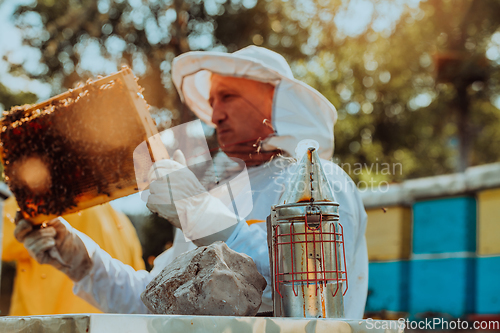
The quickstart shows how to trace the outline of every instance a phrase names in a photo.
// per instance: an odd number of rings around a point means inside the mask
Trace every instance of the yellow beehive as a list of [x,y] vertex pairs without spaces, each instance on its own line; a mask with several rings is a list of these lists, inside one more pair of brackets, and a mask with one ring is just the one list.
[[369,261],[383,261],[407,259],[409,258],[411,247],[411,211],[409,207],[393,206],[394,207],[370,209],[367,210],[368,220],[366,233]]
[[496,255],[500,254],[500,241],[499,243],[500,227],[499,219],[500,215],[500,188],[496,189],[486,190],[477,193],[478,201],[478,212],[477,231],[478,235],[477,240],[477,253],[480,255]]

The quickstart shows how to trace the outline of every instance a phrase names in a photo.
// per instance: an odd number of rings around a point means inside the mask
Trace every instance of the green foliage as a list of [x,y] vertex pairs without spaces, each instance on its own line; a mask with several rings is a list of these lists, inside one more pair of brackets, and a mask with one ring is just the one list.
[[[499,140],[499,110],[489,102],[499,94],[498,63],[485,57],[492,35],[499,27],[500,2],[493,0],[475,0],[459,1],[433,0],[421,2],[417,5],[400,5],[389,0],[374,3],[374,12],[366,27],[354,33],[339,27],[338,20],[348,16],[351,2],[335,0],[275,0],[239,1],[159,0],[155,1],[39,0],[35,6],[21,7],[17,13],[18,26],[29,30],[28,14],[39,15],[45,28],[37,33],[26,34],[25,42],[42,50],[42,63],[47,67],[34,77],[71,87],[74,82],[108,70],[96,63],[93,69],[83,62],[84,52],[93,42],[102,58],[117,65],[128,64],[140,75],[147,99],[154,107],[157,119],[183,122],[193,117],[178,100],[170,79],[170,63],[174,56],[191,49],[218,49],[230,52],[251,44],[261,45],[282,53],[291,64],[296,77],[314,87],[327,97],[338,109],[339,119],[335,128],[336,138],[335,159],[342,164],[355,180],[396,181],[463,170],[466,166],[500,161],[500,152],[495,148]],[[380,22],[389,20],[385,15],[398,6],[402,7],[400,17],[392,21],[392,26],[380,28]],[[389,163],[397,172],[375,174],[366,170],[384,164]],[[355,164],[367,165],[362,172]]]
[[5,85],[0,84],[0,102],[5,110],[9,110],[12,106],[36,103],[37,97],[34,93],[24,92],[14,93],[4,86]]
[[[495,59],[485,57],[492,44],[492,33],[500,34],[500,0],[427,0],[414,5],[388,0],[372,2],[375,10],[365,26],[353,32],[338,24],[341,20],[361,21],[356,8],[350,8],[351,1],[331,0],[145,0],[37,0],[34,5],[20,7],[16,14],[16,24],[23,30],[25,43],[41,50],[41,67],[36,71],[30,71],[21,64],[11,64],[11,72],[53,83],[54,94],[71,87],[78,81],[117,70],[120,65],[129,65],[140,78],[139,82],[145,89],[144,93],[160,128],[191,119],[193,115],[179,102],[170,78],[171,61],[174,57],[189,50],[221,50],[231,52],[251,44],[261,45],[281,53],[290,63],[295,76],[318,90],[336,106],[340,117],[335,127],[335,160],[362,186],[461,171],[467,166],[500,161],[500,110],[490,102],[500,95],[500,55]],[[136,223],[143,248],[144,257],[149,269],[149,258],[158,255],[173,238],[173,228],[169,223],[152,214],[144,223]],[[11,105],[35,102],[35,96],[27,94],[13,95],[0,85],[0,102],[8,109]],[[402,6],[401,15],[385,28],[380,28],[380,22],[390,22],[389,15]],[[94,57],[90,63],[86,53],[93,49]]]
[[[403,15],[392,34],[370,30],[355,38],[345,38],[333,45],[327,33],[322,31],[324,42],[319,43],[314,56],[295,62],[294,69],[296,76],[318,89],[338,108],[339,120],[335,128],[336,136],[336,147],[335,156],[355,180],[398,181],[409,178],[429,176],[463,170],[462,158],[468,166],[499,161],[500,153],[497,149],[500,111],[490,104],[491,98],[499,93],[498,84],[498,64],[487,60],[484,55],[490,35],[500,27],[500,19],[491,15],[488,11],[499,6],[498,1],[465,1],[461,2],[441,1],[421,2],[419,10],[409,10]],[[385,162],[393,166],[401,162],[402,171],[389,174],[367,172],[372,165],[382,167]],[[363,172],[353,172],[355,163],[367,164]],[[441,62],[449,55],[458,56],[458,60],[449,64]]]

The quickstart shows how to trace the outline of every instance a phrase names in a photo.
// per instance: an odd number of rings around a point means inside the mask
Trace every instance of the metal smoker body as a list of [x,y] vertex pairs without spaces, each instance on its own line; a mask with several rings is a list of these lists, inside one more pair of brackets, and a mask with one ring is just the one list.
[[339,204],[335,202],[332,191],[322,169],[319,157],[314,148],[310,148],[297,166],[296,171],[280,200],[280,204],[273,206],[268,223],[268,239],[273,286],[274,315],[282,317],[331,318],[344,318],[343,289],[347,290],[347,279],[343,238],[343,229],[339,221]]

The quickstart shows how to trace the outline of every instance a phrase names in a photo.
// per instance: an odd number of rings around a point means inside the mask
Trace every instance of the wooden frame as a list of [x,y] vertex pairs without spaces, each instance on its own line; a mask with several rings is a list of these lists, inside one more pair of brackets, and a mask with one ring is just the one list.
[[[144,139],[147,143],[152,162],[167,158],[169,158],[168,153],[162,142],[157,130],[155,123],[151,117],[148,110],[148,106],[141,93],[140,88],[132,72],[129,68],[125,67],[121,71],[103,78],[90,82],[85,85],[56,96],[48,100],[30,107],[25,110],[25,115],[34,110],[42,109],[58,101],[70,98],[75,99],[90,86],[94,86],[101,87],[108,83],[120,81],[127,92],[129,102],[134,106],[137,113],[137,123],[143,126],[145,135]],[[112,193],[106,194],[92,195],[88,194],[80,195],[76,197],[77,206],[63,211],[64,215],[76,212],[90,207],[108,202],[137,192],[138,190],[137,185],[116,189]],[[42,214],[31,217],[26,213],[22,214],[35,224],[39,224],[47,220],[57,217],[57,215],[46,215]]]

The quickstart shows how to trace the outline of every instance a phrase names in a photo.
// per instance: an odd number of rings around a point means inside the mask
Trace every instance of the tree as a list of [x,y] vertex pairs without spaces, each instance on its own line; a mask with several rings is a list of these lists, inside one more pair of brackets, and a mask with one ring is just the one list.
[[37,100],[37,96],[33,93],[27,92],[19,92],[15,93],[0,83],[0,103],[5,110],[7,110],[16,105],[30,104],[35,102]]
[[[233,51],[250,44],[262,45],[282,53],[291,64],[296,77],[305,81],[325,95],[339,110],[339,120],[336,126],[336,159],[346,166],[355,180],[393,181],[465,170],[465,166],[498,161],[500,154],[490,142],[498,144],[499,111],[489,101],[498,94],[498,63],[485,58],[485,52],[491,48],[491,37],[499,27],[499,18],[495,15],[498,2],[493,0],[452,2],[436,0],[399,5],[389,0],[375,3],[364,3],[361,9],[357,1],[319,0],[312,1],[282,0],[190,0],[186,1],[174,0],[139,1],[129,0],[84,0],[78,3],[71,0],[40,0],[33,6],[21,7],[17,13],[17,25],[32,33],[26,35],[26,42],[42,51],[42,69],[31,76],[68,88],[76,81],[100,73],[116,70],[119,64],[129,64],[141,78],[140,82],[146,89],[145,94],[161,127],[191,119],[192,115],[179,103],[170,80],[170,63],[174,56],[191,49],[215,49]],[[362,12],[369,13],[363,26],[342,25],[342,21],[359,20]],[[36,34],[30,29],[38,16],[42,26]],[[89,52],[97,54],[94,63],[89,65],[84,59]],[[367,168],[360,168],[354,163],[366,164]],[[396,18],[389,17],[390,13],[399,12]],[[377,174],[366,170],[378,168]]]
[[[429,1],[420,4],[419,8],[410,8],[404,13],[391,33],[369,29],[364,33],[355,37],[331,38],[331,30],[323,29],[319,35],[320,41],[315,49],[315,55],[295,63],[295,73],[327,96],[338,108],[340,117],[336,127],[336,155],[339,160],[351,166],[355,163],[367,163],[368,168],[374,164],[381,166],[386,163],[392,166],[390,174],[351,171],[351,176],[357,180],[393,181],[465,170],[467,166],[499,161],[500,155],[494,148],[499,143],[500,112],[489,101],[499,93],[498,82],[498,61],[489,61],[484,54],[490,46],[492,35],[500,26],[499,19],[493,14],[500,3],[493,1],[465,1],[461,2]],[[396,166],[401,163],[402,171]]]

